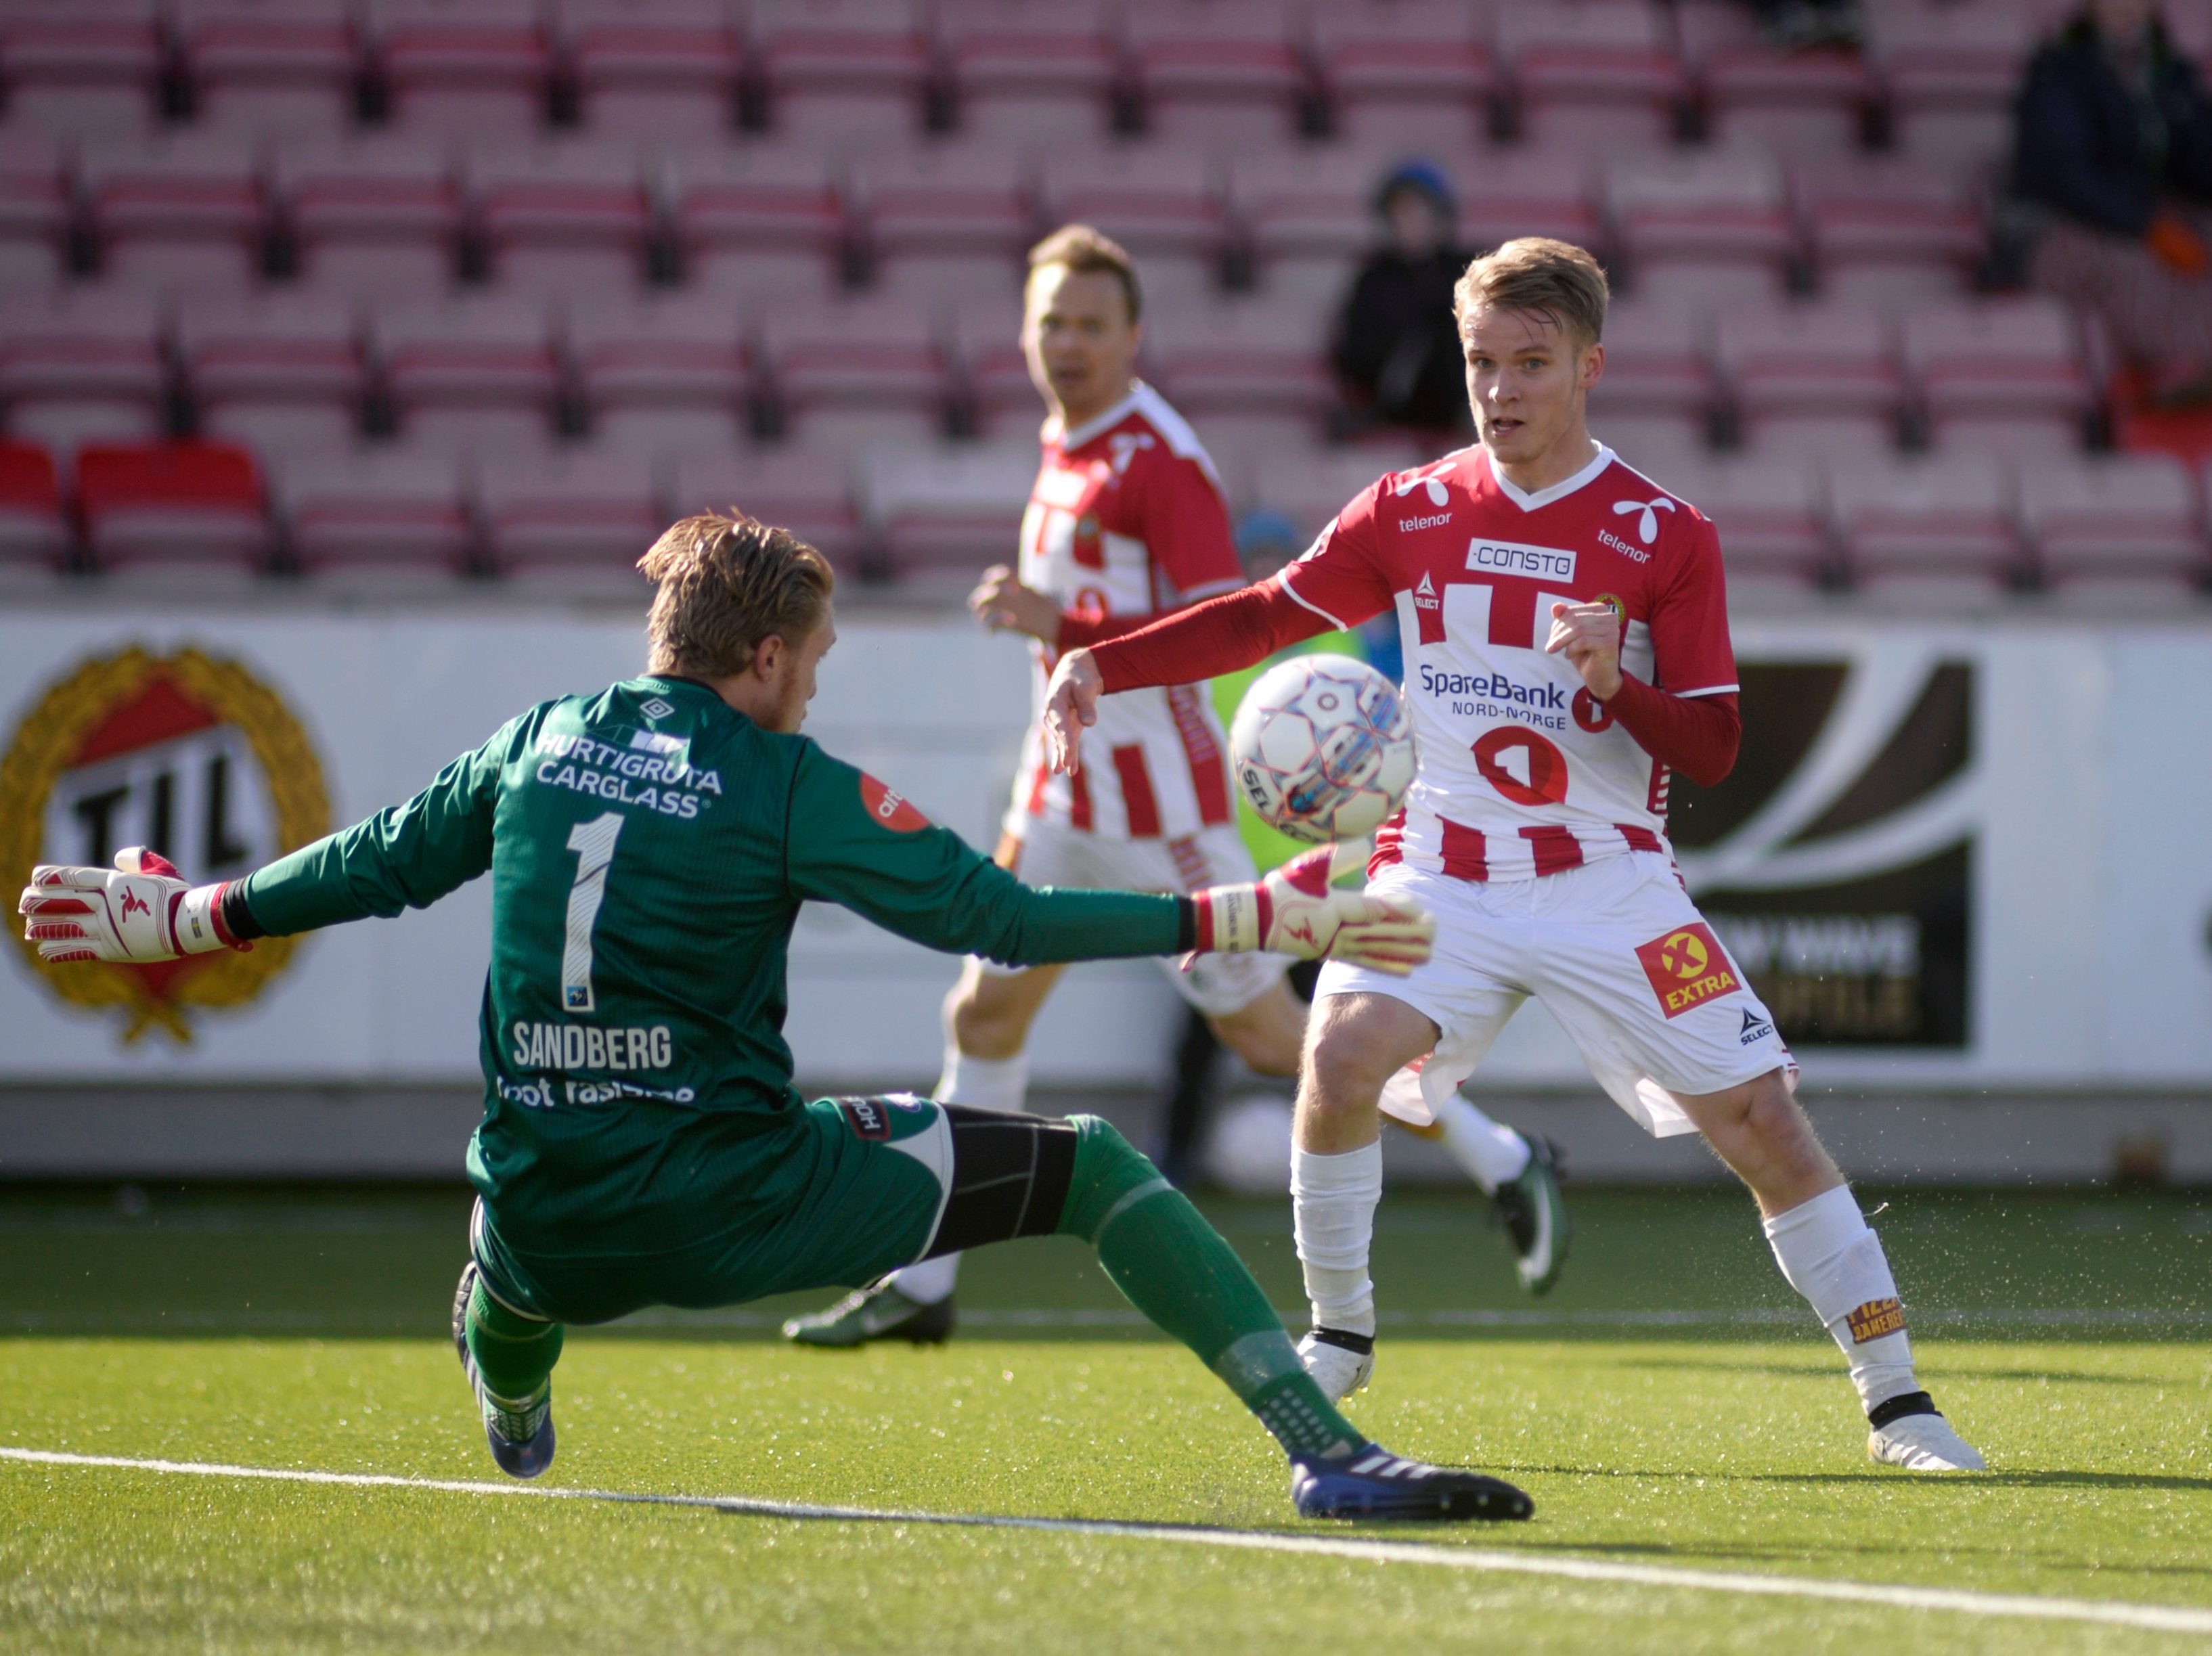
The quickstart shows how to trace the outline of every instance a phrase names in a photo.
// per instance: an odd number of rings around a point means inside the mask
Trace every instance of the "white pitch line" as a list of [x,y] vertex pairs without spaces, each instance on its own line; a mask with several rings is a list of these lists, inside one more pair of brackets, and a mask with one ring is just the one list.
[[694,1507],[763,1518],[920,1525],[1103,1536],[1187,1545],[1353,1559],[1752,1596],[1803,1598],[1983,1617],[2097,1623],[2179,1633],[2212,1634],[2212,1610],[1714,1571],[1468,1549],[1419,1543],[1081,1519],[914,1512],[775,1501],[753,1498],[597,1490],[532,1484],[269,1468],[94,1455],[0,1446],[0,1459],[21,1463],[326,1485]]

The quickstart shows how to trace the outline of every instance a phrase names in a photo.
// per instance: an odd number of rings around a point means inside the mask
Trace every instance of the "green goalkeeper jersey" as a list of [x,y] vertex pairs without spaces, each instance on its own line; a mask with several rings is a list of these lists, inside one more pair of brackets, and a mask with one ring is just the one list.
[[469,1152],[469,1171],[501,1233],[519,1247],[602,1253],[667,1247],[672,1221],[711,1233],[734,1190],[807,1176],[805,1168],[777,1168],[799,1099],[784,1036],[787,943],[802,901],[833,901],[915,942],[1018,965],[1171,953],[1183,944],[1180,901],[1166,895],[1028,889],[873,779],[827,755],[807,737],[765,731],[700,682],[652,675],[535,707],[446,768],[416,797],[259,870],[245,883],[246,906],[262,929],[276,936],[430,903],[488,870],[493,876],[493,951],[479,1022],[487,1107]]

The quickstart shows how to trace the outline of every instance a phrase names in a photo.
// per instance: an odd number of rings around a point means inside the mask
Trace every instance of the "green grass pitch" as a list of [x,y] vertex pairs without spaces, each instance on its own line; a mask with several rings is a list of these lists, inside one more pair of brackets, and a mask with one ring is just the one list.
[[[962,1289],[970,1326],[944,1350],[794,1351],[771,1335],[787,1302],[574,1333],[556,1384],[562,1451],[547,1483],[949,1513],[1073,1515],[1328,1536],[1381,1533],[1445,1547],[1700,1570],[2212,1610],[2212,1208],[2178,1194],[1892,1192],[1880,1223],[1909,1298],[1924,1376],[1998,1470],[1984,1478],[1918,1479],[1869,1467],[1838,1357],[1771,1269],[1747,1199],[1734,1192],[1575,1190],[1575,1259],[1551,1300],[1522,1300],[1480,1204],[1464,1196],[1393,1192],[1384,1202],[1375,1261],[1387,1319],[1377,1381],[1352,1412],[1392,1447],[1512,1476],[1538,1499],[1529,1526],[1381,1531],[1297,1523],[1279,1455],[1188,1354],[1137,1327],[1079,1248],[1059,1242],[975,1254]],[[1522,1652],[2202,1649],[2205,1634],[1208,1547],[1127,1537],[738,1516],[708,1510],[289,1483],[0,1461],[0,1651],[1020,1652],[1476,1649]],[[464,1244],[465,1199],[450,1192],[161,1191],[134,1217],[101,1192],[0,1193],[0,1447],[444,1479],[495,1480],[442,1325]],[[1207,1204],[1284,1307],[1298,1301],[1282,1204]]]

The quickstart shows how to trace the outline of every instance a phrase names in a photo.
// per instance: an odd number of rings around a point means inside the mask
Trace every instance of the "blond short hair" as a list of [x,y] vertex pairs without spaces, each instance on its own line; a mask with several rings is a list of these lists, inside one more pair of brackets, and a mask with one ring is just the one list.
[[1030,273],[1056,264],[1079,274],[1110,274],[1116,277],[1124,290],[1130,323],[1140,320],[1142,306],[1139,284],[1132,257],[1119,243],[1091,226],[1078,223],[1062,227],[1030,248],[1026,264]]
[[1518,312],[1541,318],[1586,347],[1601,341],[1609,300],[1609,283],[1598,261],[1584,248],[1550,238],[1529,237],[1507,241],[1490,254],[1473,259],[1454,289],[1455,315],[1462,325],[1475,311],[1487,309]]
[[729,515],[710,513],[686,518],[668,528],[639,561],[638,567],[658,587],[646,627],[651,651],[648,670],[713,679],[740,675],[750,666],[761,641],[776,634],[794,646],[823,623],[836,585],[835,573],[823,555],[786,529],[769,527],[733,509]]

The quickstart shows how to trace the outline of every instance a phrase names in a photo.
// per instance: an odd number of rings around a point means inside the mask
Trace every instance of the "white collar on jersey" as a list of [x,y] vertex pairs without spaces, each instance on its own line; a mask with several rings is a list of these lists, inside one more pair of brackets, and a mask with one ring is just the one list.
[[[1147,389],[1142,379],[1135,379],[1125,397],[1082,425],[1060,433],[1059,440],[1063,450],[1071,450],[1079,447],[1127,418],[1144,397]],[[1042,436],[1046,441],[1051,440],[1058,416],[1048,416]]]
[[1533,493],[1522,490],[1505,479],[1492,459],[1490,464],[1490,473],[1499,491],[1525,512],[1535,510],[1556,502],[1591,482],[1618,458],[1609,447],[1601,442],[1596,444],[1596,454],[1583,468],[1563,481]]

